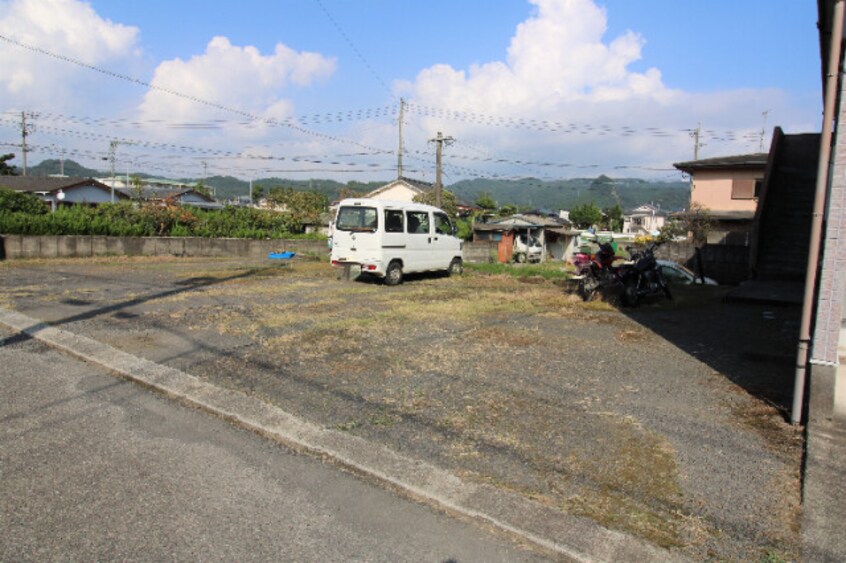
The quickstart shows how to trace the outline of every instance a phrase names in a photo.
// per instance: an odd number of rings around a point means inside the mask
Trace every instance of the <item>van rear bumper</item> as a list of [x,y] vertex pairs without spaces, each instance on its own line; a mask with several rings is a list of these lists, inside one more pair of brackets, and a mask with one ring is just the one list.
[[344,267],[345,273],[355,267],[360,267],[362,273],[384,277],[385,273],[385,269],[381,262],[375,261],[367,261],[363,262],[357,261],[350,261],[341,259],[331,260],[332,267]]

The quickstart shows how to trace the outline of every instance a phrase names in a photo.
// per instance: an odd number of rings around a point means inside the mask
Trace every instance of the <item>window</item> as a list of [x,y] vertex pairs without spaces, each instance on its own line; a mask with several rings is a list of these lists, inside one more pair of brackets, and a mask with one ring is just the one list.
[[370,207],[346,206],[339,209],[336,228],[342,231],[373,232],[377,230],[377,209]]
[[435,212],[434,217],[435,229],[436,233],[446,235],[453,235],[453,228],[449,220],[448,216],[444,213]]
[[406,212],[407,224],[407,232],[413,234],[429,234],[429,216],[428,212],[418,212],[411,211]]
[[732,182],[732,190],[731,199],[753,199],[757,196],[756,184],[760,181],[753,179],[734,179]]
[[400,210],[385,210],[385,232],[392,233],[403,233],[403,212]]

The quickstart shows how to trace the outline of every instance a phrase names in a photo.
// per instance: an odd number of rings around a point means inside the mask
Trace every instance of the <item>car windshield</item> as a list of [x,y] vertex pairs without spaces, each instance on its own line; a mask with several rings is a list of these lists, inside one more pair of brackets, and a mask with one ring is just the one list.
[[378,217],[376,208],[371,207],[351,206],[340,207],[335,228],[342,231],[371,232],[375,232],[377,228],[377,223]]

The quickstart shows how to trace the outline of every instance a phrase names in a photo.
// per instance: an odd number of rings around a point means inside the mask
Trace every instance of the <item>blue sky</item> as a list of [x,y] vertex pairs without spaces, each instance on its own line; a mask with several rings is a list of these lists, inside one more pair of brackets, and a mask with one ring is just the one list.
[[[244,178],[274,175],[296,178],[329,177],[341,180],[386,180],[396,175],[397,107],[401,96],[410,104],[404,120],[405,162],[407,174],[429,181],[434,177],[433,146],[427,142],[438,130],[457,139],[445,152],[446,182],[467,178],[609,176],[680,178],[671,163],[693,158],[692,129],[703,124],[701,157],[757,152],[766,111],[765,150],[774,124],[790,132],[817,131],[821,112],[819,60],[815,3],[795,0],[682,0],[544,0],[456,1],[322,0],[221,2],[163,1],[0,0],[0,66],[7,70],[0,77],[0,139],[11,152],[21,136],[14,116],[32,111],[31,162],[63,154],[91,166],[103,157],[110,139],[118,139],[121,166],[177,177],[225,173]],[[57,55],[123,76],[124,80],[60,59]],[[297,125],[293,128],[267,125],[273,119]],[[335,114],[331,123],[314,117]],[[154,85],[152,90],[127,78]],[[210,101],[216,108],[187,98]],[[244,114],[257,119],[247,125]]]

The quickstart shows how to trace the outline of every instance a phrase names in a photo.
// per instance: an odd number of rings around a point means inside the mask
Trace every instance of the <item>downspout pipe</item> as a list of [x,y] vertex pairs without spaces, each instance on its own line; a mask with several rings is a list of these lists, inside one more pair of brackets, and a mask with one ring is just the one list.
[[839,78],[840,59],[843,34],[844,0],[834,0],[832,29],[829,47],[828,67],[825,82],[823,125],[821,134],[814,205],[807,265],[794,386],[793,403],[791,413],[791,421],[795,426],[803,421],[808,360],[811,338],[811,328],[822,234],[823,222],[829,177],[829,166]]

